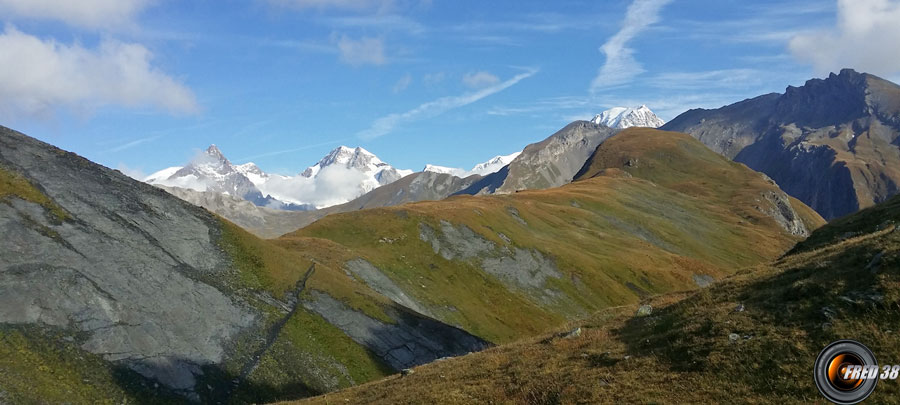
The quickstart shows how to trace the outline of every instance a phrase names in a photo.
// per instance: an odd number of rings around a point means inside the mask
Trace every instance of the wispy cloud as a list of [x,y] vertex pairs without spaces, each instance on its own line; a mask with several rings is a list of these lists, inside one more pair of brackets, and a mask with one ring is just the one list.
[[7,16],[13,16],[34,19],[48,19],[60,21],[70,25],[85,28],[121,28],[131,25],[138,13],[154,2],[150,0],[88,0],[70,1],[48,0],[0,0],[0,11]]
[[383,10],[387,9],[393,6],[395,0],[269,0],[272,4],[300,9],[334,9],[354,11]]
[[132,148],[140,145],[146,143],[154,141],[162,137],[164,134],[159,134],[150,136],[133,140],[123,144],[116,146],[105,151],[106,152],[118,152]]
[[374,65],[382,65],[388,62],[385,53],[385,47],[383,38],[363,37],[357,40],[342,35],[337,44],[341,61],[351,65],[357,66],[369,64]]
[[425,103],[411,110],[401,113],[390,114],[375,120],[371,126],[357,134],[361,139],[373,139],[390,133],[397,127],[406,123],[437,116],[450,110],[465,106],[502,91],[537,73],[538,69],[532,68],[505,81],[472,93],[456,96],[443,97],[433,101]]
[[486,71],[480,71],[476,72],[470,72],[463,76],[462,83],[471,88],[481,88],[495,85],[501,81],[498,76]]
[[796,58],[813,66],[820,75],[846,67],[850,67],[881,75],[891,75],[900,72],[900,30],[900,0],[837,0],[837,23],[835,27],[818,32],[798,35],[790,40],[789,47],[792,53]]
[[392,31],[400,31],[416,35],[420,35],[426,32],[427,28],[422,24],[408,17],[395,14],[376,14],[372,15],[348,16],[336,17],[322,20],[325,24],[338,28],[352,28],[375,29],[385,32]]
[[659,89],[674,90],[729,89],[744,89],[757,87],[761,84],[766,73],[758,70],[740,68],[742,69],[728,69],[693,72],[669,72],[661,73],[646,80],[647,84]]
[[392,89],[393,93],[397,94],[405,90],[409,87],[413,80],[411,74],[407,73],[398,80],[395,84]]
[[672,0],[635,0],[629,6],[621,29],[601,46],[600,50],[606,57],[605,63],[599,70],[598,74],[591,83],[590,89],[593,93],[599,90],[624,84],[645,71],[641,65],[633,56],[634,50],[627,46],[630,41],[650,26],[659,20],[659,11]]

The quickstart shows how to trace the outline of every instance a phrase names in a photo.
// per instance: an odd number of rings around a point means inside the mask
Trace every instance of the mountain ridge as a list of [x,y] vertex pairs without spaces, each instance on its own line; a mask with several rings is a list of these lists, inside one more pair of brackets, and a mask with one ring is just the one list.
[[898,192],[900,178],[900,86],[870,74],[844,69],[838,74],[831,73],[826,79],[810,79],[801,87],[788,87],[783,94],[768,94],[713,110],[696,109],[685,112],[666,124],[663,129],[689,133],[715,151],[768,175],[783,187],[785,191],[810,205],[826,218],[836,218],[885,200]]

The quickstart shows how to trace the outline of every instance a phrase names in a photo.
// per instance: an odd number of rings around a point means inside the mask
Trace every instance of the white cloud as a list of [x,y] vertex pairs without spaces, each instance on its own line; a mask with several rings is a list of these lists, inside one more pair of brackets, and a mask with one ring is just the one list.
[[396,94],[401,92],[408,88],[412,81],[412,76],[407,73],[399,79],[397,83],[393,87],[392,91]]
[[633,57],[633,49],[627,47],[628,42],[650,26],[658,21],[660,9],[672,0],[635,0],[629,6],[621,29],[601,46],[600,51],[606,56],[606,61],[591,84],[591,92],[606,88],[621,85],[626,83],[634,77],[644,72],[643,66]]
[[466,74],[462,79],[462,82],[467,86],[473,88],[481,88],[494,85],[500,82],[500,80],[497,76],[485,71],[479,71]]
[[374,180],[367,174],[357,170],[332,165],[324,168],[311,178],[300,176],[285,177],[273,176],[264,183],[259,185],[260,191],[279,200],[299,204],[311,204],[321,208],[344,203],[358,197],[378,185],[369,184]]
[[21,115],[38,116],[49,116],[59,107],[66,107],[80,112],[107,105],[115,105],[131,107],[151,106],[177,113],[195,113],[198,109],[194,95],[189,89],[151,64],[153,57],[152,53],[143,46],[104,39],[96,49],[85,48],[78,44],[69,45],[61,44],[53,40],[45,40],[19,31],[8,26],[0,37],[0,116],[17,117]]
[[405,123],[436,116],[453,109],[467,105],[504,90],[537,73],[538,69],[530,69],[525,72],[517,75],[505,81],[472,93],[456,96],[449,96],[425,103],[407,112],[391,114],[375,120],[369,128],[356,134],[364,139],[373,139],[388,134],[398,126]]
[[797,35],[790,40],[789,48],[794,56],[801,61],[812,64],[818,73],[822,74],[848,67],[881,75],[891,75],[900,72],[900,8],[900,0],[838,0],[837,15],[837,27],[814,33]]
[[76,1],[64,0],[0,0],[0,13],[26,18],[58,20],[74,26],[89,28],[110,28],[126,26],[131,24],[136,15],[150,4],[151,0],[80,0]]
[[385,64],[387,60],[385,53],[384,41],[380,38],[364,37],[358,40],[352,39],[346,36],[343,36],[339,39],[337,44],[341,60],[346,63],[357,66],[366,64],[381,65]]

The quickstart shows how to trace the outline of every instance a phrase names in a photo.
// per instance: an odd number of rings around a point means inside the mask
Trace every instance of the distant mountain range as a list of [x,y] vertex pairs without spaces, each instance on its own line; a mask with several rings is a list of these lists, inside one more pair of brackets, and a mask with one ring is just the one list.
[[900,86],[873,75],[845,69],[838,74],[831,74],[827,79],[812,79],[800,87],[788,87],[783,94],[768,94],[713,110],[696,109],[685,112],[666,124],[663,129],[688,133],[719,153],[770,176],[787,192],[814,208],[825,218],[839,217],[883,201],[897,193],[900,184]]
[[[166,168],[143,179],[151,184],[201,192],[220,193],[246,200],[258,206],[273,209],[304,211],[327,208],[347,203],[376,189],[397,181],[414,172],[394,168],[363,148],[338,147],[297,176],[285,176],[266,173],[253,163],[234,165],[213,145],[185,166]],[[455,193],[471,194],[513,191],[517,189],[559,186],[571,180],[590,151],[616,130],[632,127],[658,127],[664,123],[647,107],[643,105],[635,108],[616,107],[598,114],[591,122],[603,135],[595,136],[582,133],[555,136],[540,145],[531,145],[522,152],[496,156],[468,170],[430,164],[425,166],[421,173],[447,174],[454,177],[418,176],[395,190],[396,194],[390,198],[369,196],[366,201],[380,201],[388,205],[427,199],[441,199]],[[207,204],[221,199],[197,196],[190,201],[203,201]],[[511,178],[507,179],[509,165],[513,162]],[[181,190],[179,196],[186,197],[191,193]],[[353,206],[364,206],[368,204],[349,204]]]

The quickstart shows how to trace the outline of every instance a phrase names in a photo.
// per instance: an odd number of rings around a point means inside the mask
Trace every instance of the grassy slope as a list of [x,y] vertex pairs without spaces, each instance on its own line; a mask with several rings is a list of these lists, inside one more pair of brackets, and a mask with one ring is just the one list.
[[[270,349],[264,353],[257,367],[248,377],[248,383],[234,394],[237,401],[248,402],[271,401],[280,399],[314,395],[381,377],[393,372],[365,348],[354,342],[337,328],[315,314],[300,308],[288,320]],[[254,298],[253,293],[266,293],[283,302],[288,302],[313,260],[298,252],[258,238],[234,224],[222,219],[223,234],[220,244],[233,260],[236,268],[235,274],[240,291],[236,292],[266,315],[265,326],[269,327],[286,314]],[[355,291],[367,299],[360,299],[360,307],[377,317],[385,300],[363,286],[356,286]],[[243,347],[239,341],[231,351],[240,361],[226,362],[224,367],[229,374],[236,375],[252,348]],[[318,262],[312,278],[332,280],[333,267]],[[339,289],[343,286],[338,281],[333,288]]]
[[[849,223],[866,224],[883,222],[883,215],[900,216],[900,196],[886,204],[860,213],[818,230],[810,239],[817,247],[789,255],[773,263],[748,269],[699,292],[662,295],[647,301],[655,307],[651,316],[635,317],[635,305],[609,309],[568,327],[582,326],[582,336],[571,339],[550,336],[530,339],[478,353],[417,368],[415,374],[404,378],[394,377],[312,399],[309,403],[735,403],[823,403],[811,377],[813,363],[820,349],[836,339],[854,338],[869,346],[883,365],[900,363],[900,336],[896,331],[900,316],[900,228],[891,223],[879,230],[864,229],[853,239],[839,237]],[[900,386],[897,381],[880,381],[870,403],[900,403]],[[876,270],[867,267],[880,252],[883,258]],[[735,342],[728,338],[731,333],[740,336]],[[734,310],[742,302],[744,311]]]
[[[332,215],[277,241],[338,268],[348,259],[361,256],[376,265],[411,296],[428,306],[439,320],[458,325],[492,342],[503,343],[541,332],[575,318],[606,307],[636,303],[641,295],[694,288],[693,274],[724,276],[735,269],[768,261],[786,251],[797,240],[785,235],[772,220],[751,207],[761,190],[776,188],[756,173],[722,158],[686,135],[649,131],[626,131],[606,142],[599,152],[626,154],[642,150],[665,154],[675,159],[644,165],[630,177],[614,171],[555,189],[483,197],[461,196],[437,202],[425,202]],[[512,291],[470,261],[446,260],[433,252],[429,244],[419,239],[420,222],[439,230],[441,219],[456,225],[463,224],[500,246],[504,244],[499,234],[507,236],[514,246],[540,251],[553,257],[564,277],[551,286],[572,299],[558,304],[548,304],[520,291]],[[335,290],[332,284],[318,283],[311,288],[322,289],[342,300],[361,303],[353,289]],[[311,244],[324,240],[336,243],[324,255]],[[807,210],[810,228],[823,222],[813,211]],[[514,207],[525,224],[510,213]],[[703,176],[707,172],[722,173],[718,176]],[[678,174],[671,167],[683,168]]]

